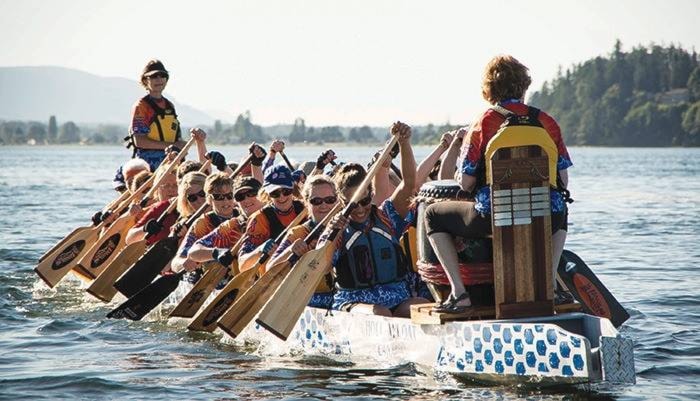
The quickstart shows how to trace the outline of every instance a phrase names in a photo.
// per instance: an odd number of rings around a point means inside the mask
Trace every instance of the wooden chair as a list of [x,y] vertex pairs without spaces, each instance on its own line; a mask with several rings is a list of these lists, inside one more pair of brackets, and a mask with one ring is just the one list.
[[551,229],[550,186],[556,186],[556,171],[557,149],[547,132],[540,127],[516,126],[517,132],[505,128],[489,142],[485,154],[487,183],[491,186],[494,279],[496,319],[552,315],[554,311],[553,298],[553,282],[551,256]]

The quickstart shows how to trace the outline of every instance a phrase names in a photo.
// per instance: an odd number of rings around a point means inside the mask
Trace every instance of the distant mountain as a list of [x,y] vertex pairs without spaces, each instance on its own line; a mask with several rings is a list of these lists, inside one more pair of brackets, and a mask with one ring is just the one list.
[[[73,69],[50,66],[37,67],[0,67],[0,119],[9,120],[26,120],[47,121],[50,115],[55,115],[59,121],[73,121],[77,123],[109,123],[128,126],[132,104],[145,93],[138,82],[124,78],[104,77]],[[185,126],[200,124],[212,124],[214,119],[204,112],[178,102],[174,98],[167,96],[175,104],[181,123]]]

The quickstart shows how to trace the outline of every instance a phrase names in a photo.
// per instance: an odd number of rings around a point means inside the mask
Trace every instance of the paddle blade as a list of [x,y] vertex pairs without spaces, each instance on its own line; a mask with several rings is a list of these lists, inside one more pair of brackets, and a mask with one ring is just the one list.
[[80,260],[78,264],[84,267],[84,272],[93,279],[97,277],[106,267],[121,251],[126,246],[125,238],[128,231],[133,225],[136,220],[131,216],[126,214],[119,217],[100,237],[97,241]]
[[584,261],[574,253],[564,249],[558,268],[558,272],[559,276],[576,300],[582,304],[586,313],[609,319],[615,327],[619,327],[629,318],[629,314],[602,283]]
[[74,231],[68,238],[61,241],[64,245],[59,247],[52,253],[43,258],[34,270],[47,285],[52,288],[70,271],[85,254],[93,243],[97,240],[99,232],[97,228],[93,227],[87,230]]
[[117,291],[113,285],[118,278],[144,254],[146,247],[145,239],[137,242],[128,245],[105,269],[91,284],[86,291],[97,298],[105,302],[111,301]]
[[277,290],[261,311],[256,321],[260,325],[281,339],[286,340],[312,296],[316,288],[330,267],[335,248],[331,242],[319,248],[311,251],[302,256],[282,282]]
[[238,274],[223,288],[212,302],[194,318],[192,322],[188,325],[188,329],[195,331],[213,332],[216,328],[216,324],[219,319],[237,299],[239,295],[248,289],[251,285],[255,277],[256,269],[249,269]]
[[147,286],[135,295],[107,314],[107,318],[120,319],[124,318],[135,321],[140,320],[170,295],[178,286],[181,278],[181,274],[172,274],[161,277]]
[[64,245],[74,237],[81,234],[83,231],[90,230],[93,226],[87,227],[81,227],[77,228],[69,234],[47,251],[40,257],[39,262],[45,261],[44,260],[59,249],[64,247]]
[[235,339],[254,318],[277,289],[283,280],[290,271],[291,267],[289,263],[281,263],[274,266],[264,274],[246,291],[242,294],[239,298],[218,321],[217,326]]
[[169,317],[173,317],[190,318],[194,316],[218,284],[226,275],[228,269],[219,263],[215,263],[200,279],[169,315]]
[[114,287],[121,293],[128,297],[134,296],[145,287],[160,273],[176,254],[179,241],[177,237],[170,236],[153,245],[121,278],[115,282]]

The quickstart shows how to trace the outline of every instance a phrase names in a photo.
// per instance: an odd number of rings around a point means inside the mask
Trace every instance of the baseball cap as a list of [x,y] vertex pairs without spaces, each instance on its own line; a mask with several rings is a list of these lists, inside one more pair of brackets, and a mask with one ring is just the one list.
[[293,189],[294,187],[294,183],[292,177],[292,173],[287,166],[279,164],[270,167],[265,170],[263,188],[268,194],[280,188]]
[[122,166],[120,166],[117,170],[114,178],[112,183],[113,185],[113,189],[119,191],[122,189],[126,189],[126,186],[124,178],[122,171]]
[[155,59],[149,61],[145,67],[142,76],[144,77],[148,77],[153,75],[157,73],[163,73],[169,75],[169,72],[165,68],[163,64],[160,60]]
[[245,176],[238,179],[234,182],[233,193],[235,194],[241,191],[246,190],[258,191],[261,187],[261,183],[256,179],[251,176]]

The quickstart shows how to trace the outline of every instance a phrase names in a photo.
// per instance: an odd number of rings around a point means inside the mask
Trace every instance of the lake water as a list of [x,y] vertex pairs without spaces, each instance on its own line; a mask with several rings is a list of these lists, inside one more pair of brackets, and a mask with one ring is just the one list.
[[[636,385],[623,387],[535,390],[501,387],[479,387],[436,376],[408,365],[375,369],[295,356],[270,356],[222,343],[220,334],[195,334],[161,320],[136,322],[106,320],[104,316],[114,305],[104,305],[82,292],[77,280],[65,280],[54,290],[49,290],[32,271],[42,253],[74,228],[88,224],[90,216],[115,196],[110,187],[115,168],[131,154],[121,147],[0,147],[0,399],[16,400],[23,399],[179,399],[183,400],[311,398],[322,399],[475,399],[698,399],[700,392],[700,278],[700,149],[570,148],[575,166],[570,170],[571,192],[576,201],[571,207],[568,247],[582,257],[633,316],[620,330],[635,341]],[[366,161],[374,149],[363,147],[336,148],[341,160]],[[322,148],[304,147],[287,151],[296,160],[313,159]],[[237,158],[243,155],[243,147],[222,147],[223,154]],[[418,147],[415,151],[419,159],[430,149]]]

